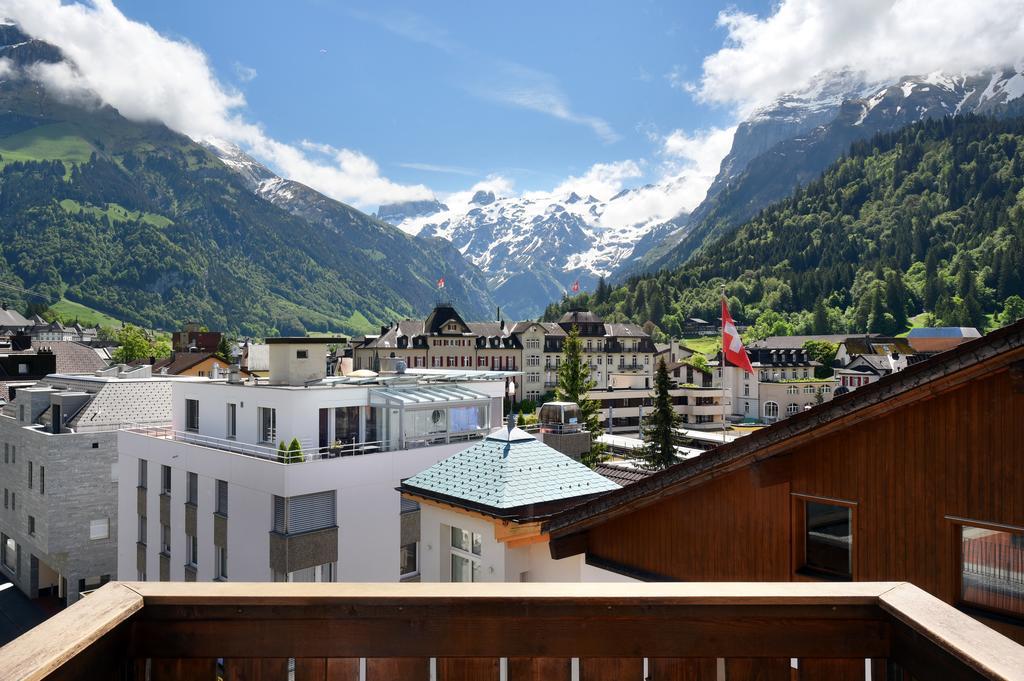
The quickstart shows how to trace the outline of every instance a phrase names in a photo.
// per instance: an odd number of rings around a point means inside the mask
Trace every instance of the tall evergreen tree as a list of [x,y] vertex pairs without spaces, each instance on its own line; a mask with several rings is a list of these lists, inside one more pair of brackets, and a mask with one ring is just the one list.
[[573,325],[564,342],[562,362],[558,370],[556,393],[556,400],[576,403],[580,410],[581,421],[592,437],[591,451],[582,457],[582,463],[592,467],[602,459],[603,447],[596,439],[603,433],[600,417],[598,403],[588,398],[588,393],[596,387],[596,382],[591,379],[589,366],[583,355],[583,345],[580,339],[578,327]]
[[814,305],[812,326],[813,325],[813,334],[828,334],[830,331],[830,327],[826,308],[822,299],[818,298]]
[[674,430],[681,426],[681,416],[674,410],[670,393],[671,386],[669,376],[665,362],[662,358],[659,362],[655,377],[653,407],[652,411],[645,419],[643,434],[645,445],[643,451],[646,464],[650,469],[661,470],[676,463],[674,439],[675,435]]

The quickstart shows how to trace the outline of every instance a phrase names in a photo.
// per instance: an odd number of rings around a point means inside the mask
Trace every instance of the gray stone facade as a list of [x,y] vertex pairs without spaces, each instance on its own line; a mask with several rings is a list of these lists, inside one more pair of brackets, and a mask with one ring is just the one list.
[[[32,598],[45,591],[60,595],[70,604],[79,599],[82,588],[94,588],[108,580],[117,579],[117,429],[132,424],[170,421],[170,387],[168,379],[126,380],[109,376],[69,376],[54,374],[30,387],[19,388],[11,402],[0,409],[0,448],[7,454],[0,462],[0,483],[8,502],[0,510],[0,534],[16,543],[16,564],[14,570],[0,569],[16,586]],[[139,575],[133,573],[121,577],[135,580]],[[124,482],[135,487],[135,478]]]
[[[16,502],[0,510],[0,533],[16,541],[21,558],[20,570],[14,575],[4,568],[5,575],[30,597],[37,597],[40,587],[48,588],[50,571],[58,573],[61,581],[56,584],[66,595],[68,605],[78,599],[80,579],[94,587],[100,577],[116,579],[116,543],[117,517],[115,465],[117,459],[116,432],[50,435],[21,425],[13,418],[0,416],[0,445],[13,453],[14,463],[0,463],[0,484]],[[105,537],[90,540],[92,521],[107,522]],[[31,570],[33,557],[47,567]],[[29,535],[29,516],[34,519],[35,533]],[[32,466],[32,488],[29,484],[29,462]]]

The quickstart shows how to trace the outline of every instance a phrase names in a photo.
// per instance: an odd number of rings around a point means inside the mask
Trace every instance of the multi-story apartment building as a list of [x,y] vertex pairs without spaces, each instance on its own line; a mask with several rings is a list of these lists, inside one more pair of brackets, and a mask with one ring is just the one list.
[[[674,409],[681,417],[685,428],[698,430],[721,429],[723,420],[722,394],[721,385],[715,386],[712,372],[703,370],[684,363],[678,362],[667,367],[672,385],[670,392]],[[600,415],[607,434],[633,434],[641,432],[644,418],[653,410],[653,393],[648,377],[641,375],[613,374],[610,387],[597,389],[588,392],[588,398],[597,401],[600,407]]]
[[564,347],[564,339],[574,325],[579,329],[585,355],[593,379],[599,387],[608,387],[614,375],[641,376],[648,385],[653,374],[656,349],[650,337],[641,327],[632,324],[606,323],[592,312],[581,310],[567,312],[557,323],[537,322],[465,322],[451,305],[438,305],[425,320],[405,320],[381,329],[381,334],[353,342],[353,369],[379,369],[383,360],[390,358],[403,360],[409,368],[432,368],[522,371],[522,377],[516,381],[518,399],[537,400],[554,390]]
[[439,304],[425,320],[404,320],[387,327],[382,327],[380,335],[367,337],[353,342],[353,369],[379,370],[382,360],[389,358],[403,360],[409,368],[432,368],[507,371],[517,371],[521,365],[522,350],[519,340],[512,332],[512,325],[502,321],[466,323],[451,304]]
[[[404,372],[371,377],[327,376],[323,356],[332,339],[271,338],[268,380],[243,380],[237,371],[222,379],[200,379],[172,386],[171,427],[119,433],[119,572],[135,579],[184,581],[394,581],[415,575],[418,515],[414,508],[400,514],[399,483],[478,439],[501,423],[503,390],[510,373],[414,367]],[[431,338],[455,340],[455,334],[441,334]]]
[[0,484],[3,488],[3,507],[0,513],[1,572],[30,597],[51,596],[68,605],[83,593],[117,576],[116,544],[117,522],[116,488],[118,483],[116,430],[126,424],[165,423],[170,417],[170,378],[151,377],[149,367],[127,368],[121,365],[92,376],[53,374],[29,386],[19,387],[0,413],[0,444],[3,450]]
[[650,387],[654,371],[654,360],[657,350],[650,336],[635,324],[617,323],[606,323],[597,315],[587,310],[573,310],[564,314],[557,323],[557,331],[552,327],[546,338],[545,353],[545,383],[553,389],[564,348],[564,340],[569,331],[575,326],[578,330],[583,346],[584,357],[591,370],[591,378],[595,381],[597,388],[607,388],[613,385],[615,376],[640,377],[645,387]]
[[[754,370],[753,374],[731,365],[726,366],[724,380],[728,414],[743,419],[754,419],[771,423],[782,418],[796,414],[821,402],[831,400],[837,382],[835,378],[815,378],[815,369],[821,364],[810,358],[806,350],[801,347],[790,348],[760,347],[754,345],[747,349]],[[722,381],[722,372],[717,359],[708,363],[715,369],[716,383]]]

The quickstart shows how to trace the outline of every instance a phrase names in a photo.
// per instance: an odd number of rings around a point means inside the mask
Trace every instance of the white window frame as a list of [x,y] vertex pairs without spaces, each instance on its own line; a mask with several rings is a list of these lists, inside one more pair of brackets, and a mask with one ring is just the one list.
[[401,551],[405,550],[406,546],[410,546],[414,547],[414,569],[410,572],[400,572],[400,578],[407,578],[414,577],[420,574],[420,557],[419,542],[417,541],[406,545],[402,545],[400,548],[400,570],[402,566]]
[[[276,419],[276,409],[272,407],[257,407],[257,439],[260,444],[265,444],[274,445],[277,436]],[[269,438],[263,437],[267,434],[264,426],[264,413],[270,413],[270,427]]]
[[198,539],[197,535],[192,535],[186,534],[186,567],[197,568],[198,566]]
[[[199,399],[187,398],[185,400],[185,430],[191,432],[198,432],[200,419],[199,408]],[[192,420],[193,411],[191,410],[194,404],[194,423]]]
[[[450,531],[450,569],[449,580],[454,582],[454,564],[457,559],[467,561],[470,582],[478,581],[479,573],[482,567],[482,534],[451,526]],[[470,549],[466,550],[456,546],[454,541],[455,531],[468,535]],[[479,546],[480,550],[475,552],[473,549]]]
[[104,540],[109,538],[109,517],[90,520],[89,539],[92,540]]
[[228,579],[227,566],[227,561],[228,559],[226,546],[215,546],[215,580],[223,581]]

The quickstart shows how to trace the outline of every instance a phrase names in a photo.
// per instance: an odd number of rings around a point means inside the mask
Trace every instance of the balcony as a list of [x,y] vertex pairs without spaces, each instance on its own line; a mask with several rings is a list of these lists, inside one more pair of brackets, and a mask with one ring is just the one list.
[[704,679],[864,679],[866,667],[875,679],[1022,679],[1024,647],[907,583],[385,584],[115,583],[109,584],[0,649],[0,678],[10,681],[52,679],[281,679],[316,679],[491,680]]
[[615,371],[637,371],[646,370],[647,366],[643,364],[637,363],[623,363],[616,366]]
[[203,435],[194,432],[175,430],[165,426],[126,427],[125,431],[133,434],[239,454],[276,463],[293,464],[384,452],[468,441],[485,437],[492,430],[488,428],[458,432],[447,432],[408,437],[397,447],[386,441],[370,441],[358,443],[336,443],[327,447],[313,447],[305,445],[294,451],[284,451],[269,445],[260,445]]

